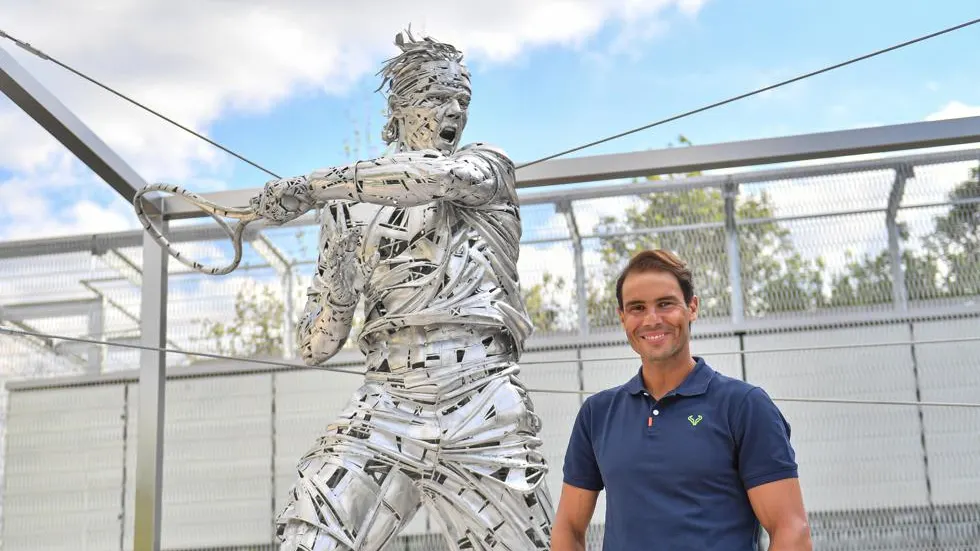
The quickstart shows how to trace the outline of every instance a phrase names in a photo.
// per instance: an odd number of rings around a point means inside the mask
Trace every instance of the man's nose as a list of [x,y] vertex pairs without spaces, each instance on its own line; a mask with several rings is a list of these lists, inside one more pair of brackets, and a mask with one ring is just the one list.
[[654,308],[648,308],[643,318],[642,322],[644,326],[654,327],[661,324],[662,320],[661,314]]
[[447,103],[445,112],[447,117],[455,119],[460,117],[462,110],[457,99],[452,99]]

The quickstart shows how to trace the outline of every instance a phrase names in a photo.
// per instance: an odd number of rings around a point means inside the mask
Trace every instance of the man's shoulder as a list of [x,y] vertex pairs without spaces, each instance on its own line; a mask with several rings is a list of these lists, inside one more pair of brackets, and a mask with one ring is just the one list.
[[711,383],[713,391],[719,392],[731,395],[732,397],[743,398],[752,391],[760,387],[756,385],[738,378],[733,377],[714,370]]
[[587,408],[591,413],[604,413],[615,407],[616,402],[626,391],[626,384],[622,384],[617,386],[601,390],[590,395],[583,401],[583,408]]

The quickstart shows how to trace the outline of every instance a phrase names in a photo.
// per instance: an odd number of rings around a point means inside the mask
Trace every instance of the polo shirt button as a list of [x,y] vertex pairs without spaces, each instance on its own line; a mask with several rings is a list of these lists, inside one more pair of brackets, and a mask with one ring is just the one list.
[[653,415],[655,416],[659,415],[659,410],[655,409],[652,412]]

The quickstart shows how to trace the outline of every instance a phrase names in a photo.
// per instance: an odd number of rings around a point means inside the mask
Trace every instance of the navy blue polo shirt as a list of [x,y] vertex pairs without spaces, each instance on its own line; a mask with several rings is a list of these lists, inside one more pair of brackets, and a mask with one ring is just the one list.
[[564,482],[575,487],[606,492],[605,551],[677,551],[694,550],[755,551],[759,525],[745,491],[760,484],[799,476],[794,451],[790,443],[790,425],[763,389],[716,372],[698,356],[696,366],[679,386],[656,402],[645,390],[640,373],[621,386],[597,393],[586,399],[575,420],[564,463]]

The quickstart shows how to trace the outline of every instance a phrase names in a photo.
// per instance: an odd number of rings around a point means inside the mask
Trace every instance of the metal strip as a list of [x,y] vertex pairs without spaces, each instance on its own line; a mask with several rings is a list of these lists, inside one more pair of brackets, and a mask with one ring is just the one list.
[[521,194],[521,206],[552,203],[558,200],[578,201],[668,191],[678,191],[722,186],[731,179],[737,181],[742,185],[821,177],[872,171],[893,170],[902,165],[923,166],[974,161],[980,154],[979,148],[961,150],[897,155],[872,160],[830,162],[818,165],[785,167],[772,169],[753,169],[725,174],[687,177],[674,179],[646,180],[621,184],[607,184],[525,193]]

